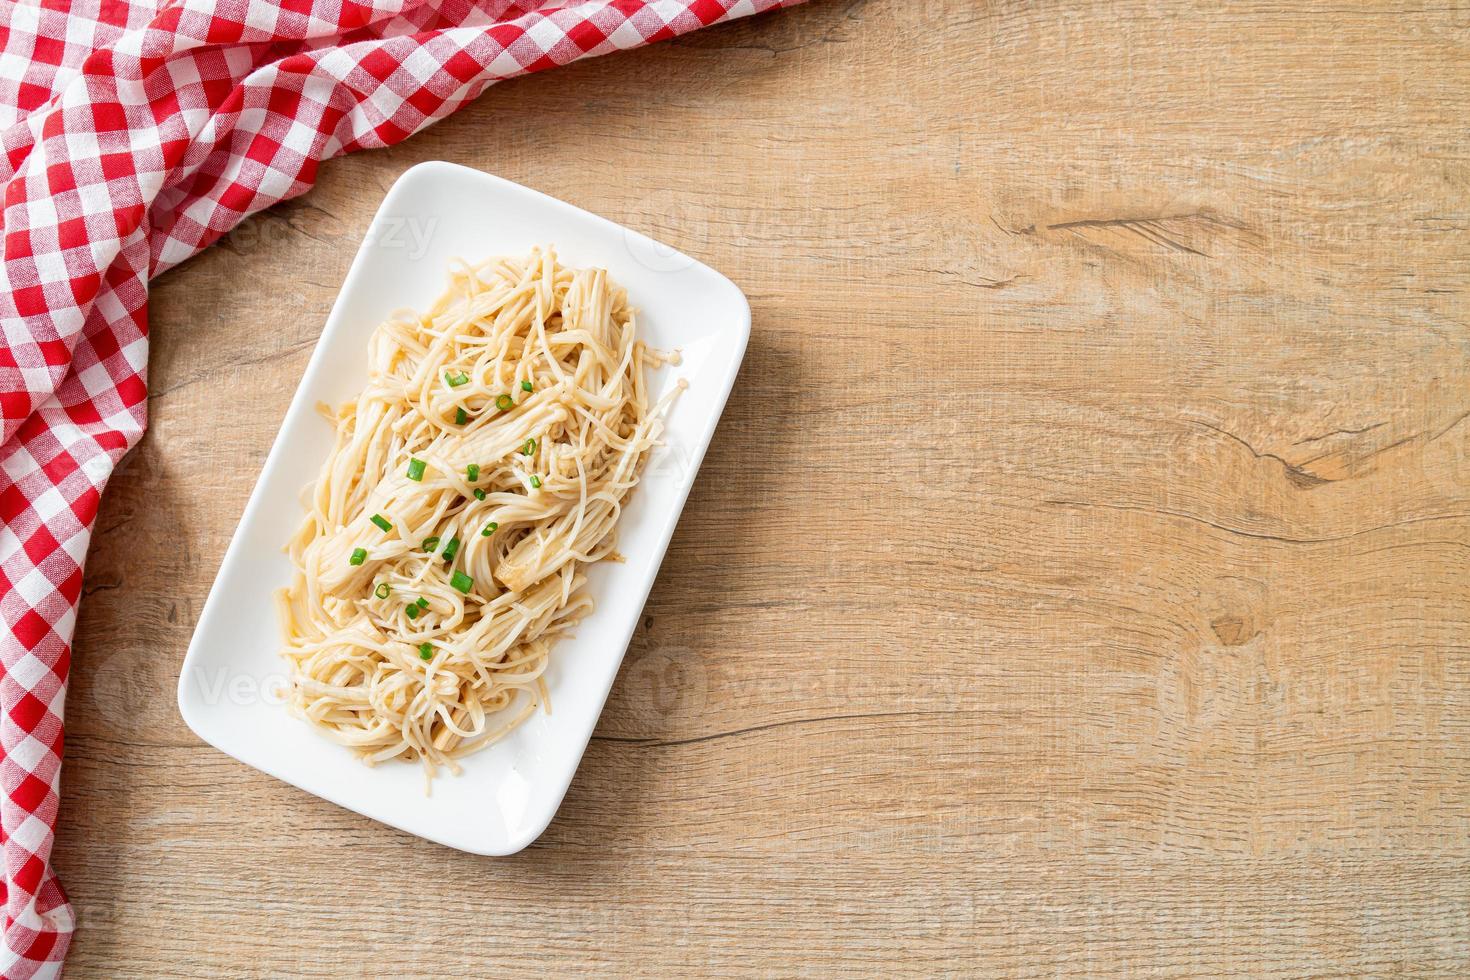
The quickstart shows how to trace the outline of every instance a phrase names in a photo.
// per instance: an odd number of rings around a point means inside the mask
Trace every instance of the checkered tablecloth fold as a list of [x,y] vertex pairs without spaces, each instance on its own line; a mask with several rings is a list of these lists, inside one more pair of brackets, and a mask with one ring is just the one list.
[[73,912],[49,865],[58,808],[63,706],[83,563],[101,493],[115,464],[141,437],[147,421],[147,280],[197,253],[248,215],[311,188],[319,162],[353,150],[392,145],[449,114],[499,80],[683,34],[707,25],[792,4],[790,0],[152,0],[0,0],[0,271],[0,621],[0,906],[3,910],[0,974],[6,979],[57,976],[73,929]]

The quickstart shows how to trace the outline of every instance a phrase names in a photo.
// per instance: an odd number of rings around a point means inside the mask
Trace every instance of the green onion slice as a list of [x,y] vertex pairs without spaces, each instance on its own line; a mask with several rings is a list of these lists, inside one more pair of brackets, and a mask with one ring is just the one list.
[[457,552],[461,543],[459,537],[452,537],[443,550],[441,557],[446,561],[451,561]]
[[425,597],[419,596],[416,600],[414,604],[417,608],[422,609],[427,608],[429,604],[428,600]]
[[465,409],[462,406],[457,408],[456,413],[456,425],[464,425],[468,419],[468,415]]
[[473,494],[476,499],[482,501],[486,499],[487,495],[485,490],[481,488],[474,488]]
[[533,384],[528,380],[523,380],[520,384],[522,391],[529,392],[533,391]]
[[411,621],[417,618],[420,612],[420,608],[415,604],[411,604],[406,607],[405,611],[407,616]]
[[451,578],[450,584],[457,590],[464,594],[468,594],[474,583],[472,578],[459,571],[455,571]]
[[360,547],[353,550],[348,563],[353,566],[361,566],[365,561],[367,554],[366,550]]
[[479,464],[467,464],[466,471],[467,481],[472,483],[478,481],[481,468]]
[[422,481],[426,466],[425,462],[416,458],[412,458],[407,469],[407,476],[410,480],[417,481]]
[[529,456],[534,454],[537,444],[535,438],[528,438],[521,448],[522,455]]
[[498,522],[491,522],[481,531],[482,535],[487,537],[494,533],[498,528]]
[[385,582],[378,584],[374,592],[377,598],[382,599],[387,599],[391,591],[389,585]]
[[432,659],[433,655],[433,648],[431,643],[426,642],[419,645],[419,654],[422,660],[428,661]]
[[431,552],[438,546],[440,539],[438,536],[432,536],[425,539],[422,543],[422,549]]
[[508,410],[513,407],[514,402],[512,396],[508,394],[501,394],[495,399],[495,404],[498,409],[503,411]]
[[538,475],[532,475],[530,478],[530,483],[533,488],[539,489],[543,485]]
[[381,514],[375,514],[370,519],[373,524],[383,531],[391,531],[393,527],[392,523]]
[[468,383],[470,379],[463,371],[452,374],[447,371],[444,376],[447,383],[450,387],[458,387]]

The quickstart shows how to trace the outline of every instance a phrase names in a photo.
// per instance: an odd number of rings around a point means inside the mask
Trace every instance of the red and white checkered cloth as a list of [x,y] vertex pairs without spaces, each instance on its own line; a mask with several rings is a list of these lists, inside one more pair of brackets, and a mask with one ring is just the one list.
[[0,972],[6,978],[58,976],[75,918],[49,863],[57,814],[64,700],[82,568],[101,492],[120,457],[140,439],[146,423],[147,281],[213,242],[249,214],[308,190],[321,161],[353,150],[391,145],[443,118],[498,80],[678,35],[714,23],[798,2],[794,0],[79,0],[0,0],[0,183],[3,187],[0,376],[0,618],[7,629],[0,639],[0,898],[4,912]]

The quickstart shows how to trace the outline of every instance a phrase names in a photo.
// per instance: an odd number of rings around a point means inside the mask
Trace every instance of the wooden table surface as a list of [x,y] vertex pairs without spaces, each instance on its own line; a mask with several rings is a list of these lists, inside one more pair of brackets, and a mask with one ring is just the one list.
[[[268,212],[156,284],[152,308],[151,429],[109,487],[87,570],[71,688],[58,866],[80,914],[70,976],[639,975],[1465,975],[1470,969],[1470,489],[1470,13],[1437,3],[815,1],[809,6],[505,85],[405,146],[332,162],[312,194]],[[596,734],[560,814],[538,843],[511,859],[482,859],[425,843],[278,783],[201,744],[178,718],[173,687],[204,597],[364,227],[397,174],[435,158],[499,173],[667,240],[727,273],[749,294],[755,318],[747,359]]]

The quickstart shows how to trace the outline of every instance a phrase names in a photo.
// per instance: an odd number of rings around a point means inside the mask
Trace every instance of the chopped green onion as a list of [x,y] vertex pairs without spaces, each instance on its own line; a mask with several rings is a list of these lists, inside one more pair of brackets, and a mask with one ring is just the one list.
[[459,571],[455,571],[452,577],[450,583],[454,588],[462,593],[467,594],[473,586],[474,582],[472,578]]
[[472,483],[478,481],[481,468],[479,464],[467,464],[466,471],[467,481]]
[[359,566],[363,564],[366,558],[367,554],[366,550],[360,547],[353,550],[348,563],[353,566]]
[[538,475],[532,475],[530,478],[530,483],[533,488],[539,489],[543,485]]
[[520,384],[522,391],[529,392],[533,391],[533,384],[528,380],[523,380]]
[[457,408],[456,413],[456,425],[464,425],[468,419],[468,415],[463,406]]
[[374,594],[380,599],[387,599],[390,593],[390,587],[386,582],[377,584]]
[[433,648],[431,643],[426,642],[419,645],[419,654],[422,660],[427,661],[432,659],[433,655]]
[[444,376],[447,383],[450,387],[458,387],[468,383],[470,379],[463,371],[452,374],[446,372]]
[[514,401],[510,394],[501,394],[495,399],[495,404],[498,409],[503,411],[508,410],[513,407]]
[[457,552],[460,546],[460,539],[453,536],[443,550],[442,557],[445,561],[451,561]]
[[411,621],[417,618],[420,612],[420,608],[416,604],[411,604],[406,607],[405,611],[407,616]]
[[498,529],[498,522],[490,522],[482,531],[482,536],[489,536]]
[[412,480],[421,482],[425,471],[426,466],[425,462],[416,458],[412,458],[407,469],[407,477]]
[[422,541],[422,549],[431,552],[436,548],[440,541],[439,536],[432,536]]
[[522,455],[530,456],[533,455],[536,449],[536,440],[533,438],[528,438],[521,448]]
[[422,609],[427,608],[429,604],[428,600],[425,597],[419,596],[416,600],[414,604],[417,608]]
[[370,519],[373,524],[383,531],[391,531],[393,527],[392,523],[380,514],[375,514]]
[[481,488],[474,488],[473,495],[477,500],[482,501],[486,499],[487,495],[485,490]]

